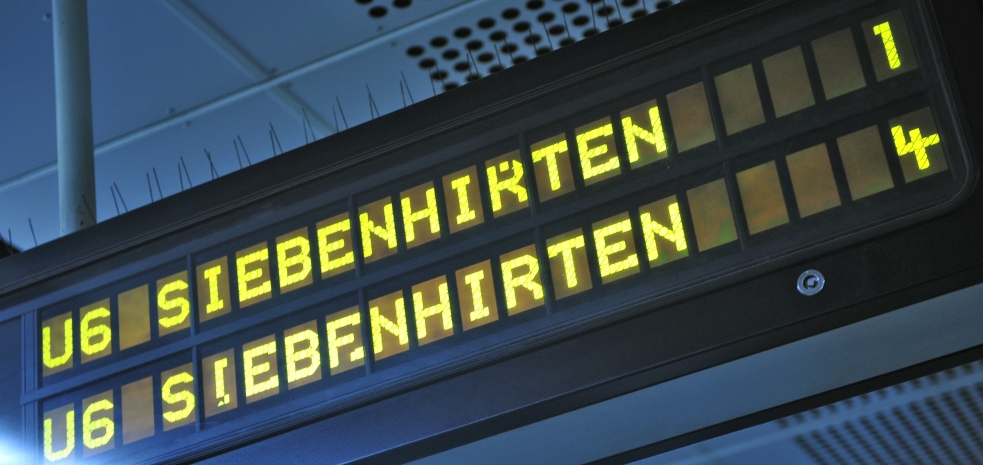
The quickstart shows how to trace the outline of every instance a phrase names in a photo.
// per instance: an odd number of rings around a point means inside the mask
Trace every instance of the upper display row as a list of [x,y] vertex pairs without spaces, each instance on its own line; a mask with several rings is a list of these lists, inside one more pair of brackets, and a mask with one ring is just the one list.
[[[862,23],[864,43],[858,43],[854,28],[846,28],[712,77],[618,112],[617,119],[609,116],[535,142],[526,150],[514,150],[400,192],[396,198],[388,195],[346,211],[343,206],[312,228],[305,226],[225,255],[206,257],[195,261],[193,271],[178,264],[140,285],[110,290],[70,309],[62,305],[44,311],[40,328],[40,358],[44,377],[99,360],[112,361],[111,355],[141,347],[154,339],[188,336],[193,313],[201,324],[329,278],[348,279],[355,277],[356,257],[363,266],[485,223],[489,217],[498,218],[529,208],[533,196],[543,203],[669,157],[671,152],[680,154],[718,140],[710,105],[722,117],[722,130],[729,136],[815,105],[818,100],[838,98],[871,84],[865,77],[858,48],[866,48],[877,82],[919,67],[900,9]],[[946,169],[947,164],[933,127],[892,127],[906,183]],[[697,248],[706,248],[697,230]],[[866,181],[851,181],[851,188]]]

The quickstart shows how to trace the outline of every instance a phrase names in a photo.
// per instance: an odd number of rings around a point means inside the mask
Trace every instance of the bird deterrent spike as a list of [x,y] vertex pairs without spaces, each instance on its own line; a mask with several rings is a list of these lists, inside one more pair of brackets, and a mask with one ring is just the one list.
[[33,226],[30,216],[28,219],[30,229],[35,246],[37,248],[38,244]]
[[159,180],[155,167],[152,167],[156,184],[157,184],[159,196],[162,200],[163,196],[161,186]]
[[344,122],[346,129],[346,131],[349,127],[343,111],[343,108],[340,102],[340,100],[336,95],[336,100],[338,107],[340,115],[341,113],[342,121]]
[[148,189],[150,196],[150,202],[153,203],[154,201],[152,189],[152,186],[149,175],[149,172],[146,172],[146,178],[148,185]]
[[128,208],[122,195],[120,190],[116,184],[117,183],[113,182],[113,187],[115,187],[116,191],[119,196],[120,202],[123,204],[125,213],[126,212],[128,212]]
[[251,167],[251,160],[241,138],[241,136],[237,135],[238,140],[239,142],[239,146],[242,148],[243,154],[247,161],[247,165]]
[[410,98],[410,100],[411,104],[415,104],[415,101],[413,97],[409,86],[404,73],[400,71],[401,76],[404,84],[405,84],[407,93]]
[[[280,152],[280,154],[284,154],[284,151],[277,135],[274,127],[270,121],[269,123],[271,134],[271,135],[275,140]],[[275,151],[274,150],[274,155],[276,155]]]
[[189,186],[189,188],[193,187],[193,184],[185,162],[183,159],[183,156],[179,156],[180,161],[180,165],[184,167],[184,172],[187,178]]
[[117,215],[120,215],[119,206],[117,200],[115,191],[113,189],[112,184],[110,187],[111,193],[113,197],[114,203],[117,213]]

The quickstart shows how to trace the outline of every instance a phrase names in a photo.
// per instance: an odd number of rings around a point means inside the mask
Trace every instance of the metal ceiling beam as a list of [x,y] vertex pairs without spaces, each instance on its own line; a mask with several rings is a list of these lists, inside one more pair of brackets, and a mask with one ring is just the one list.
[[[419,30],[460,13],[468,8],[488,2],[490,0],[466,0],[454,6],[383,33],[275,76],[273,76],[160,120],[103,142],[95,146],[95,156],[99,156],[174,126],[181,125],[187,120],[206,115],[211,112],[286,83],[327,66],[391,41],[394,36]],[[56,163],[51,163],[0,182],[0,195],[4,192],[26,184],[55,172],[57,167]]]
[[[166,7],[241,71],[255,81],[262,81],[268,79],[274,75],[270,70],[261,65],[259,61],[248,53],[235,41],[186,0],[158,0]],[[283,84],[269,89],[267,93],[284,108],[302,121],[304,117],[302,109],[306,109],[308,118],[313,127],[323,136],[338,132],[335,128]]]

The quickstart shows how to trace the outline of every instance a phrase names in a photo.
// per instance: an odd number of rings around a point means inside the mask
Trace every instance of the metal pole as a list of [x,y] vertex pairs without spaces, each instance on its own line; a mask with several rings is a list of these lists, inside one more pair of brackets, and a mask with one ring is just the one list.
[[54,48],[59,193],[61,234],[66,235],[95,224],[94,149],[92,127],[91,92],[86,0],[52,0],[52,13]]

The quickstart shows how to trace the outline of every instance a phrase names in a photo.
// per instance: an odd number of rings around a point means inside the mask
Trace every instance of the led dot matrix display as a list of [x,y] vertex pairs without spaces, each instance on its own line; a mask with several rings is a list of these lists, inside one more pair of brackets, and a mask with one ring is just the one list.
[[[895,214],[881,207],[906,198],[927,202],[954,182],[960,161],[951,152],[946,124],[931,104],[913,29],[899,3],[885,1],[872,7],[741,56],[727,56],[702,66],[699,73],[684,73],[529,130],[520,136],[386,185],[372,187],[288,224],[271,226],[190,256],[188,264],[174,263],[42,311],[37,334],[41,386],[68,382],[88,367],[111,367],[146,349],[161,348],[169,356],[132,372],[123,372],[85,388],[42,399],[39,435],[44,462],[59,463],[105,457],[151,443],[173,432],[202,430],[285,401],[466,343],[534,318],[546,318],[633,286],[656,286],[694,278],[710,263],[737,263],[779,238],[796,238],[809,245],[826,240],[812,230],[824,223],[848,233]],[[836,104],[854,98],[869,99],[871,111],[844,114]],[[782,131],[789,136],[745,150],[741,145]],[[197,334],[204,337],[193,351],[168,349]],[[241,329],[210,338],[231,325]],[[814,122],[789,130],[804,117]],[[258,324],[239,324],[247,315]]]

